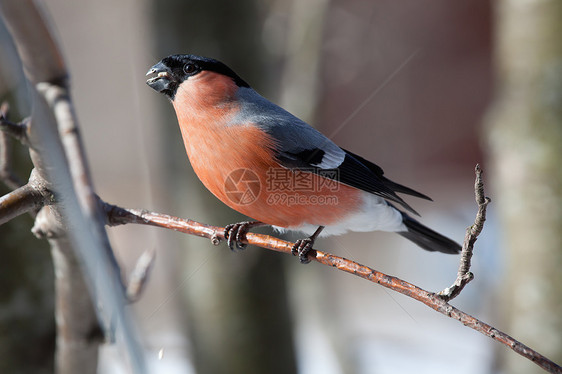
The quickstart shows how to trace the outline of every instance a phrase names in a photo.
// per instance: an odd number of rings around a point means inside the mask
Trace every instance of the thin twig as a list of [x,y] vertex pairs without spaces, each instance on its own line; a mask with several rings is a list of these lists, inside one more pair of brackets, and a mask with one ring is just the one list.
[[0,107],[0,128],[1,132],[9,135],[13,137],[19,141],[23,144],[29,146],[27,132],[29,124],[29,119],[27,118],[22,121],[23,122],[16,123],[9,120],[9,106],[7,102],[4,102]]
[[[503,332],[452,306],[438,295],[424,290],[412,284],[393,276],[387,275],[376,270],[347,259],[314,249],[309,253],[309,258],[317,262],[357,276],[380,285],[415,299],[440,313],[452,318],[477,331],[507,346],[517,353],[534,362],[542,368],[553,373],[562,373],[562,368],[552,361]],[[210,239],[217,245],[224,238],[224,228],[205,224],[190,220],[137,209],[126,209],[100,201],[107,216],[107,225],[114,226],[131,223],[156,226]],[[270,236],[252,233],[248,233],[242,242],[271,250],[290,254],[294,243],[289,242]]]
[[155,260],[156,252],[153,248],[144,252],[139,258],[129,278],[126,293],[129,302],[134,302],[138,301],[148,281],[149,276]]
[[474,275],[470,271],[471,263],[471,259],[473,255],[474,245],[484,226],[486,218],[486,213],[487,205],[491,202],[490,198],[485,196],[484,191],[484,187],[482,179],[482,171],[478,163],[475,168],[476,179],[475,180],[475,199],[478,206],[478,211],[473,225],[467,228],[465,237],[463,243],[459,267],[456,279],[452,285],[437,294],[444,300],[449,301],[459,295],[462,290],[468,283],[474,279]]
[[23,184],[19,177],[14,173],[12,169],[11,148],[11,144],[8,139],[8,135],[4,131],[0,131],[0,180],[10,189],[14,190],[22,186]]
[[[4,182],[10,189],[14,190],[24,185],[22,180],[13,172],[12,168],[11,147],[11,143],[8,139],[8,135],[15,130],[16,134],[11,134],[21,141],[24,136],[27,144],[27,138],[26,133],[28,122],[25,121],[19,124],[15,124],[9,121],[9,105],[7,102],[3,102],[0,106],[0,128],[2,129],[0,132],[0,180]],[[26,128],[22,128],[23,125]]]

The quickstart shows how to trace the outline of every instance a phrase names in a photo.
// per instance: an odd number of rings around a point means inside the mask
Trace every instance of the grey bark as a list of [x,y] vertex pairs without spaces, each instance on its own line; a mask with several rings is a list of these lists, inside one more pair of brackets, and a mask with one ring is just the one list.
[[[562,110],[562,2],[556,0],[532,1],[504,0],[496,3],[496,52],[497,98],[489,116],[486,131],[488,146],[494,172],[489,174],[493,179],[501,222],[507,272],[503,292],[508,301],[504,328],[523,342],[546,355],[558,363],[562,362],[562,240]],[[504,371],[511,373],[537,373],[542,371],[529,362],[507,352],[503,356]]]

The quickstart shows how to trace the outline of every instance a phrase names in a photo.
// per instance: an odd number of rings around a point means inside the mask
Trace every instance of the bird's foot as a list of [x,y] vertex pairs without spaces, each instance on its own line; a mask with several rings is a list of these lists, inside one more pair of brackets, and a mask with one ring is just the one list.
[[309,252],[313,249],[314,240],[310,238],[300,239],[296,241],[291,250],[291,252],[294,256],[298,255],[299,259],[302,264],[306,264],[311,261],[308,257]]
[[224,236],[230,249],[233,250],[235,249],[242,250],[246,248],[247,244],[241,242],[245,239],[246,234],[251,228],[264,225],[262,222],[256,221],[245,221],[237,223],[230,224],[225,227]]
[[291,249],[291,253],[295,256],[298,255],[299,259],[302,264],[306,264],[311,261],[308,257],[308,255],[313,248],[314,243],[316,239],[320,233],[324,228],[324,226],[320,226],[313,235],[307,238],[297,240]]

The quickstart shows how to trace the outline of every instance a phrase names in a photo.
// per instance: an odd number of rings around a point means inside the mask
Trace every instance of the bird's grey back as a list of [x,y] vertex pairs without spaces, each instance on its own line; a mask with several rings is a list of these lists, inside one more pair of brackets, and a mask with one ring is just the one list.
[[270,135],[274,139],[278,142],[279,151],[283,153],[292,154],[298,154],[304,151],[319,149],[323,151],[324,155],[322,161],[316,165],[325,168],[334,168],[340,165],[345,157],[345,152],[329,139],[314,128],[282,108],[266,99],[250,88],[240,88],[238,91],[238,99],[241,105],[240,111],[231,122],[233,125],[247,123],[254,123]]

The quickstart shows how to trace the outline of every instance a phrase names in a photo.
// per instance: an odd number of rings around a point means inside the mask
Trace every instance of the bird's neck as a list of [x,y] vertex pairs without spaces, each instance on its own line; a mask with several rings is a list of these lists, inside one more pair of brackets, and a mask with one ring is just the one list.
[[238,88],[232,78],[210,71],[204,71],[185,81],[178,87],[173,103],[180,125],[193,123],[206,122],[209,127],[234,113],[233,110],[236,111],[235,95]]

